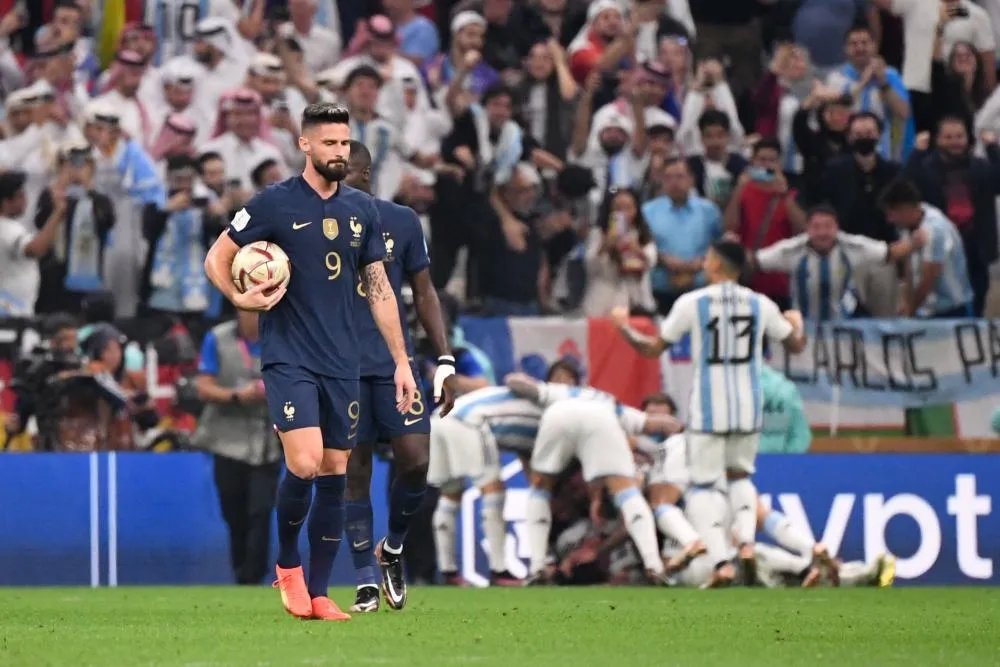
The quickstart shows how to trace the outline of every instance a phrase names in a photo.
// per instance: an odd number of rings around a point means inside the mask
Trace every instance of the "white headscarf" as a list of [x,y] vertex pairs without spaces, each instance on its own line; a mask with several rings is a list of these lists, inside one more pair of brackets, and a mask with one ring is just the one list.
[[592,27],[597,18],[602,12],[611,10],[620,12],[624,17],[625,12],[621,4],[616,0],[596,0],[589,5],[585,24],[570,43],[567,49],[567,54],[570,55],[586,47],[589,43],[589,38]]

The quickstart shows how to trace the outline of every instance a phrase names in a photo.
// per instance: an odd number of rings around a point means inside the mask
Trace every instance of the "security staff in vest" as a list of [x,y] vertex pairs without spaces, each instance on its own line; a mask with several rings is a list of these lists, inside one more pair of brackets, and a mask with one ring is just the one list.
[[229,528],[231,562],[237,584],[260,584],[269,569],[269,551],[272,514],[282,456],[279,442],[268,416],[262,379],[257,314],[238,310],[237,318],[214,327],[203,341],[195,384],[199,397],[205,404],[193,441],[195,446],[214,454],[214,474],[223,517]]

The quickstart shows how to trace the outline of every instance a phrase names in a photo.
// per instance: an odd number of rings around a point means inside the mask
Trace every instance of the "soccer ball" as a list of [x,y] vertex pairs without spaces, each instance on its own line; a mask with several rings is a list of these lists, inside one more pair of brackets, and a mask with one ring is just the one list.
[[288,284],[290,278],[291,268],[289,259],[285,252],[275,244],[267,241],[255,241],[240,248],[233,261],[231,269],[233,282],[240,292],[245,292],[257,285],[276,279],[281,280],[280,285],[272,289],[268,293]]

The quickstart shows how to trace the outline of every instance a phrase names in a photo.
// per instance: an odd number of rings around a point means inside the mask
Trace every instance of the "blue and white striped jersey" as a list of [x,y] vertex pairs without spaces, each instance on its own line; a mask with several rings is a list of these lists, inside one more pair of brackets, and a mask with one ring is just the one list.
[[640,431],[645,422],[644,414],[631,408],[620,407],[613,395],[596,389],[551,383],[540,383],[538,401],[519,398],[505,387],[488,387],[477,390],[458,398],[449,416],[477,429],[488,429],[496,440],[498,448],[520,452],[530,452],[533,448],[542,414],[545,408],[563,400],[575,399],[597,402],[615,409],[620,419],[628,419],[631,426],[636,423],[636,416],[630,412],[626,418],[621,416],[628,411],[639,412],[643,419]]
[[969,306],[971,316],[971,305],[973,298],[963,240],[954,224],[938,209],[923,203],[924,216],[920,226],[927,232],[927,240],[923,249],[910,257],[913,286],[920,284],[924,265],[932,263],[941,265],[941,272],[926,299],[917,312],[918,316],[931,316]]
[[793,302],[805,318],[823,321],[854,315],[854,309],[847,306],[853,301],[846,296],[857,288],[852,281],[857,267],[869,264],[881,264],[887,261],[890,249],[887,243],[862,236],[840,232],[832,249],[826,254],[817,253],[809,244],[808,234],[803,234],[778,242],[756,252],[757,263],[763,270],[784,272],[790,275]]
[[733,282],[722,282],[689,292],[680,297],[660,326],[660,337],[665,343],[674,344],[690,333],[693,377],[688,418],[688,429],[697,432],[722,434],[759,432],[762,423],[763,405],[761,390],[761,368],[763,364],[763,339],[765,335],[775,341],[782,341],[792,334],[793,327],[782,315],[775,303],[767,297]]

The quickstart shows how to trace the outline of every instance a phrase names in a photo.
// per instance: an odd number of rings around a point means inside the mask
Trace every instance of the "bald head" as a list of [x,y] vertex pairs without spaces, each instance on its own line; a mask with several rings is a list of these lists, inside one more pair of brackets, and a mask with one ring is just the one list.
[[368,148],[361,142],[353,140],[350,143],[350,153],[348,163],[348,171],[345,183],[351,187],[370,193],[370,183],[371,175],[372,157]]

